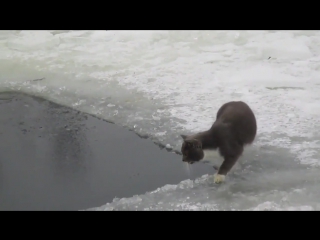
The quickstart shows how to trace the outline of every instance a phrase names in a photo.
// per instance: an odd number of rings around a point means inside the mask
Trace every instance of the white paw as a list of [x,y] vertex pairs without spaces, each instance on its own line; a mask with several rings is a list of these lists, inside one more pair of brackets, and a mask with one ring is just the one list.
[[214,175],[214,183],[218,184],[224,181],[225,179],[225,175],[215,174]]

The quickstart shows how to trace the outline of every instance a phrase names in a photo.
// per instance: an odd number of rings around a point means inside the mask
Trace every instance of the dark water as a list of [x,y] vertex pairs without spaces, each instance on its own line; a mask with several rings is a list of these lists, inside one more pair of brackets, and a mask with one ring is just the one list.
[[0,93],[0,210],[74,210],[85,209],[100,206],[112,201],[115,197],[129,197],[151,191],[166,184],[176,184],[185,179],[193,179],[207,173],[211,174],[215,171],[206,165],[198,164],[192,167],[192,175],[189,176],[181,160],[181,156],[162,150],[148,139],[141,139],[136,134],[118,126],[77,111],[55,104],[45,100],[18,93]]

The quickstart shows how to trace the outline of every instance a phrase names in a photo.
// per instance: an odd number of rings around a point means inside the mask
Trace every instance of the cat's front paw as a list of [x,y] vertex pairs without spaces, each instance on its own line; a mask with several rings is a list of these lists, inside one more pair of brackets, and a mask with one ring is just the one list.
[[224,182],[225,178],[225,175],[215,174],[214,175],[214,183],[218,184]]

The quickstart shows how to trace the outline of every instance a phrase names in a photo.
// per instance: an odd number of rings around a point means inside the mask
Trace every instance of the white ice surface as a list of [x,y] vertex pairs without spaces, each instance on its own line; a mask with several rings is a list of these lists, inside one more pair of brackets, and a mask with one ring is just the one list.
[[[320,166],[320,144],[319,140],[320,114],[320,31],[0,31],[0,91],[17,90],[38,95],[62,104],[74,107],[80,110],[95,114],[132,129],[176,150],[180,148],[181,140],[179,134],[190,133],[207,129],[212,124],[216,111],[224,102],[232,100],[244,100],[252,107],[258,120],[258,137],[254,147],[275,147],[288,150],[288,161],[314,167]],[[285,208],[285,205],[274,204],[266,198],[246,208]],[[187,203],[184,208],[195,208],[193,204]],[[210,206],[216,208],[208,202],[201,207]],[[155,196],[147,193],[145,197]],[[45,77],[40,81],[31,81]],[[302,201],[300,207],[304,206]]]

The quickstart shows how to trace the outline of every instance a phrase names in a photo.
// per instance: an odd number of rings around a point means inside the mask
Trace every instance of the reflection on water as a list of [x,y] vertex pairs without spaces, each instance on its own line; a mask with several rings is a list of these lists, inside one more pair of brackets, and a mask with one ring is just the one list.
[[[86,166],[86,162],[90,156],[91,151],[87,140],[85,122],[87,120],[87,116],[74,111],[67,110],[63,107],[52,103],[47,103],[48,107],[45,111],[51,119],[51,124],[57,127],[52,137],[53,141],[52,153],[55,157],[53,160],[53,164],[57,175],[62,175],[66,177],[71,174],[85,174]],[[65,125],[61,125],[61,123],[68,123]],[[58,115],[57,113],[64,113]]]

